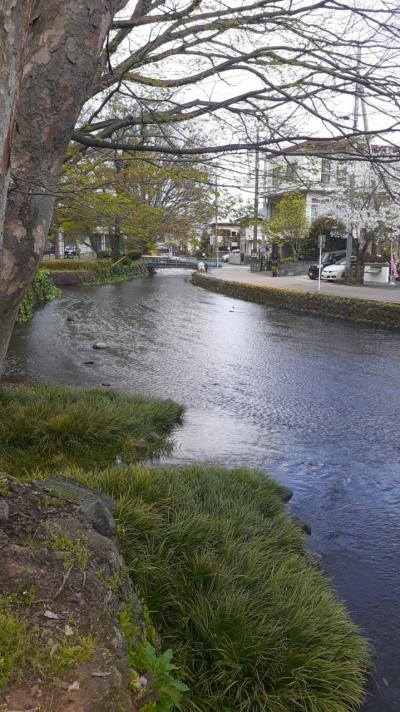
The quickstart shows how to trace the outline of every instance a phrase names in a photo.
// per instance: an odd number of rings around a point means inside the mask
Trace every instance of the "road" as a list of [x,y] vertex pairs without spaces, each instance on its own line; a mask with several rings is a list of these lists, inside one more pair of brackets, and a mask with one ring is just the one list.
[[[251,273],[249,266],[224,265],[221,269],[208,271],[209,276],[229,281],[244,283],[261,286],[308,292],[318,292],[318,282],[309,279],[307,275],[295,276],[283,276],[274,278],[263,273]],[[368,300],[400,303],[400,284],[376,287],[368,286],[339,284],[321,281],[321,293],[327,295],[340,296]]]

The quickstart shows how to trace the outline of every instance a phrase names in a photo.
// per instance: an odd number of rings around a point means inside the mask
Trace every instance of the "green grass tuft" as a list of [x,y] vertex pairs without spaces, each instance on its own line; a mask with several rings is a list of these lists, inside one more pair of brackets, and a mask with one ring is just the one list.
[[5,387],[0,403],[0,470],[22,476],[35,470],[45,474],[65,466],[100,467],[114,462],[118,454],[124,462],[132,463],[149,456],[156,456],[168,448],[168,435],[174,425],[179,422],[183,411],[182,407],[170,400],[158,400],[123,394],[113,390],[91,389],[80,389],[52,384],[36,384],[28,386]]
[[7,684],[12,677],[17,675],[18,671],[22,671],[30,645],[26,622],[9,610],[4,598],[0,597],[0,629],[0,690]]
[[281,488],[263,475],[245,470],[230,471],[220,468],[148,469],[136,466],[122,472],[113,468],[94,474],[75,471],[74,476],[107,493],[116,500],[119,531],[125,558],[133,580],[149,609],[153,621],[160,631],[164,647],[172,648],[183,679],[191,691],[182,699],[182,709],[189,712],[341,712],[359,709],[364,695],[365,680],[370,662],[369,648],[342,605],[331,592],[328,580],[308,563],[303,552],[303,535],[284,511]]

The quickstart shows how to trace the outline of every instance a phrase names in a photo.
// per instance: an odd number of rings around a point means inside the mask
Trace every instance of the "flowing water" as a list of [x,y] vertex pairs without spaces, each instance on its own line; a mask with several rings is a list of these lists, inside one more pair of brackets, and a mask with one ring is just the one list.
[[[172,398],[187,406],[184,424],[175,434],[176,447],[170,463],[211,462],[256,467],[271,473],[295,492],[290,509],[312,526],[311,546],[322,555],[322,563],[335,588],[373,644],[376,652],[376,671],[364,712],[398,712],[400,708],[399,542],[400,528],[400,377],[400,335],[238,301],[193,287],[186,271],[166,271],[154,276],[119,285],[66,289],[64,296],[36,313],[31,324],[16,329],[12,341],[6,377],[11,381],[46,379],[72,384],[105,384],[127,391]],[[105,351],[93,351],[92,344],[104,340],[110,347]]]

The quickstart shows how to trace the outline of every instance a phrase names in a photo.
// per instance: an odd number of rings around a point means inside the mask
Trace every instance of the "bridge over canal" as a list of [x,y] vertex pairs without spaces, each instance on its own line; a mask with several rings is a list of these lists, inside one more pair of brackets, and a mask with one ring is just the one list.
[[147,255],[143,256],[144,265],[152,265],[155,269],[162,268],[186,268],[197,269],[198,264],[198,260],[192,257],[188,257],[160,256],[152,256]]

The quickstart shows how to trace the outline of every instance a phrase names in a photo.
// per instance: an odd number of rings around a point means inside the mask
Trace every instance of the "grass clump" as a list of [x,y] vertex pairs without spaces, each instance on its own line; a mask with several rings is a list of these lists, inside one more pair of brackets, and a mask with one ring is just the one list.
[[116,501],[120,536],[126,561],[135,584],[148,607],[165,646],[173,649],[184,681],[191,690],[182,701],[182,709],[188,712],[344,712],[358,709],[363,699],[365,679],[370,660],[369,648],[342,605],[332,593],[328,580],[306,560],[303,551],[303,534],[285,513],[279,486],[263,475],[245,470],[230,471],[220,468],[149,469],[133,466],[124,471],[112,468],[93,474],[75,471],[74,476],[111,495]]
[[168,435],[174,425],[179,422],[183,411],[182,407],[170,400],[159,400],[124,394],[112,390],[92,389],[81,389],[53,384],[38,384],[26,386],[5,387],[0,402],[0,469],[18,475],[40,471],[44,474],[64,466],[101,467],[114,462],[118,454],[124,462],[134,462],[146,456],[156,456],[168,447]]
[[57,642],[57,646],[51,657],[43,645],[37,648],[33,663],[41,672],[47,682],[57,678],[65,676],[76,664],[88,662],[92,657],[95,650],[95,640],[91,634],[77,635],[73,642],[64,638],[60,638]]
[[30,642],[25,621],[10,610],[5,599],[0,596],[0,690],[7,684],[12,677],[22,671],[30,646]]

